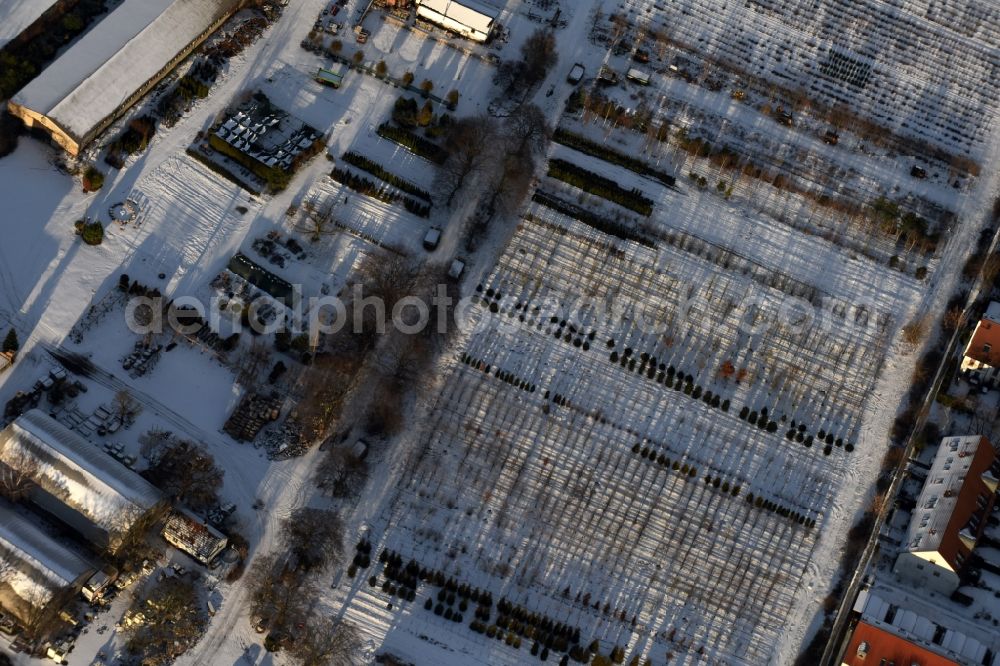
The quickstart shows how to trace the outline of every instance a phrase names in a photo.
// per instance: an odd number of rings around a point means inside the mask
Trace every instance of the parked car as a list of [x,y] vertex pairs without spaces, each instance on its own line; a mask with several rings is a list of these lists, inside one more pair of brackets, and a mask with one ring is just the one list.
[[465,265],[464,261],[456,259],[452,261],[447,274],[448,277],[453,280],[459,280],[463,273],[464,273]]
[[579,63],[575,63],[571,69],[567,77],[568,82],[574,85],[578,84],[583,78],[585,73],[585,69],[583,65]]
[[428,251],[433,251],[438,247],[441,237],[441,230],[437,228],[430,228],[423,239],[423,247]]
[[351,449],[351,453],[357,460],[363,460],[367,456],[369,449],[367,442],[364,440],[359,439]]

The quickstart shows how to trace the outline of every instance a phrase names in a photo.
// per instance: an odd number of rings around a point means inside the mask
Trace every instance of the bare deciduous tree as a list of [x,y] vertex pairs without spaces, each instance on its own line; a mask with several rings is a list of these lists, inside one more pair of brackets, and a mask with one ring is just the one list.
[[216,464],[214,459],[208,451],[202,447],[187,441],[175,440],[164,444],[155,462],[144,472],[144,476],[176,502],[183,503],[196,510],[207,510],[218,504],[218,492],[222,485],[224,473]]
[[313,614],[308,618],[302,631],[297,634],[296,639],[289,646],[289,653],[304,666],[352,666],[362,663],[360,654],[363,644],[355,628],[342,620],[325,615]]
[[333,213],[333,203],[331,202],[318,207],[312,205],[304,206],[304,213],[301,221],[297,228],[304,233],[309,234],[311,242],[318,242],[325,235],[331,233],[331,228],[335,226],[335,219]]
[[343,539],[344,525],[336,511],[303,507],[294,511],[282,526],[282,533],[290,552],[295,556],[298,566],[305,570],[312,570],[339,563],[343,555]]
[[309,595],[303,592],[303,579],[288,567],[286,561],[273,554],[264,554],[255,559],[247,574],[246,584],[250,592],[249,607],[252,616],[261,621],[272,631],[284,632],[290,624],[295,624],[294,619],[308,613]]
[[926,336],[928,327],[928,319],[925,315],[914,319],[903,327],[902,332],[904,341],[910,345],[915,346],[921,342]]
[[457,193],[468,183],[470,178],[475,178],[485,170],[491,161],[491,146],[495,145],[497,140],[495,123],[485,115],[459,119],[451,128],[445,143],[449,158],[437,173],[438,190],[444,193],[446,207],[451,206]]
[[545,115],[537,105],[531,104],[522,104],[506,120],[503,128],[505,137],[511,142],[513,148],[507,151],[523,159],[528,159],[543,153],[550,138],[550,132]]
[[349,449],[342,447],[338,447],[330,450],[318,465],[315,476],[316,482],[320,489],[334,497],[350,497],[361,491],[365,483],[367,471],[365,462],[353,455]]
[[0,495],[13,502],[19,501],[27,495],[34,486],[34,479],[38,470],[38,465],[34,458],[23,452],[9,452],[5,462],[0,462]]
[[140,451],[141,455],[152,464],[159,460],[164,450],[172,441],[172,436],[169,432],[159,428],[154,427],[139,437]]
[[142,405],[126,390],[120,390],[115,394],[114,401],[115,414],[123,424],[129,424],[142,412]]

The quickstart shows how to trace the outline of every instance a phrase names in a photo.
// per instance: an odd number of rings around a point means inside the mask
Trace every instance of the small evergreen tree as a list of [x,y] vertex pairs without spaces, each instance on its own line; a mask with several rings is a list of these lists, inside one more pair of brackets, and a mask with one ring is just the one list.
[[3,352],[17,352],[19,349],[19,341],[15,330],[11,328],[6,335],[3,342],[2,349]]
[[420,110],[417,116],[417,123],[422,127],[426,127],[432,123],[434,115],[432,103],[428,99]]

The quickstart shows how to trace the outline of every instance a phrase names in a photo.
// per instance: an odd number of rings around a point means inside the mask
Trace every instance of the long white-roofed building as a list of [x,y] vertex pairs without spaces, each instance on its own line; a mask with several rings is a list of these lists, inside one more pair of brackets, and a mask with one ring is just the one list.
[[485,42],[492,32],[500,12],[496,7],[480,0],[418,0],[416,10],[418,17],[478,42]]
[[31,410],[17,419],[0,433],[0,463],[29,481],[28,499],[102,550],[114,553],[134,530],[143,530],[162,515],[166,503],[160,491],[138,475],[77,434],[39,410]]
[[13,615],[21,624],[30,628],[61,608],[67,600],[80,590],[87,578],[95,572],[95,567],[74,551],[59,543],[29,520],[18,513],[4,501],[0,502],[0,605],[6,613]]
[[42,127],[57,144],[74,156],[140,99],[244,4],[245,0],[126,0],[8,102],[9,113],[19,118],[30,128]]

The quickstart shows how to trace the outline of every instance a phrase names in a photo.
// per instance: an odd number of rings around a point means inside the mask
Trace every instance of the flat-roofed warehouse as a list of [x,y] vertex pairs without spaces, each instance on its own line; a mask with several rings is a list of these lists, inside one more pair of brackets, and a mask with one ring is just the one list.
[[58,12],[60,7],[69,4],[64,0],[0,0],[0,50],[16,39],[38,21],[50,10]]
[[240,7],[245,0],[126,0],[8,102],[9,111],[31,128],[42,127],[58,145],[74,156],[140,99]]
[[6,502],[0,500],[0,563],[4,564],[0,576],[0,607],[17,618],[22,625],[29,625],[50,613],[55,613],[75,594],[95,571],[95,567],[72,550],[56,541],[29,520],[15,512]]
[[161,493],[143,478],[40,410],[31,410],[18,418],[0,433],[0,463],[30,481],[27,497],[36,505],[81,535],[100,549],[115,552],[130,535],[143,530],[162,515],[166,503]]
[[418,0],[417,7],[417,16],[475,41],[484,42],[489,38],[500,12],[497,8],[479,0]]

